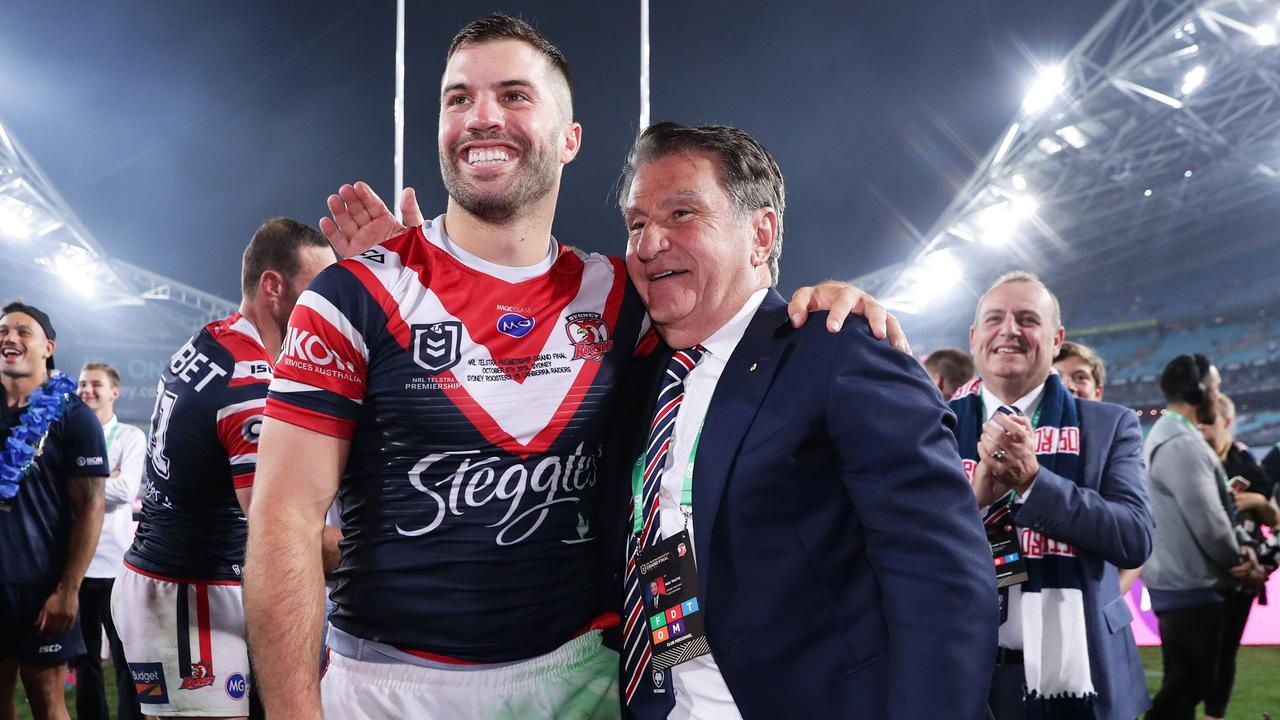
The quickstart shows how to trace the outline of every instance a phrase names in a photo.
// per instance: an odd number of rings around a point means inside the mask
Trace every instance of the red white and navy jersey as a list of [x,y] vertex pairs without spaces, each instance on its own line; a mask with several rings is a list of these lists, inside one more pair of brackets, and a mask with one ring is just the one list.
[[258,440],[268,388],[272,375],[272,365],[255,327],[238,313],[206,326],[172,356],[158,386],[156,405],[152,416],[143,489],[143,515],[133,544],[124,561],[146,574],[180,580],[239,581],[248,527],[234,490],[251,487],[256,466]]
[[544,272],[513,283],[475,269],[484,262],[453,250],[440,219],[323,271],[300,298],[292,316],[267,405],[267,416],[352,442],[340,489],[344,537],[336,584],[334,625],[351,635],[408,650],[473,662],[502,662],[532,657],[558,647],[591,622],[596,609],[597,469],[616,385],[637,339],[644,309],[627,285],[623,263],[596,254],[583,258],[560,246]]

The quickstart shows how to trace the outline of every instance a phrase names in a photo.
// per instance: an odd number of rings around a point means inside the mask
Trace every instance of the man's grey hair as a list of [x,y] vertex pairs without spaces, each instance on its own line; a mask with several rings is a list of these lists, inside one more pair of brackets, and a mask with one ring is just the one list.
[[1014,270],[1003,274],[992,283],[979,299],[975,311],[974,322],[975,328],[979,322],[979,315],[983,303],[988,294],[999,287],[1011,283],[1020,282],[1032,284],[1044,290],[1051,297],[1053,309],[1053,323],[1055,329],[1062,327],[1060,305],[1056,296],[1036,274],[1023,270]]
[[652,124],[639,134],[629,154],[623,172],[619,206],[624,211],[631,184],[640,166],[672,155],[704,152],[716,159],[720,184],[732,200],[739,213],[748,214],[765,207],[773,208],[777,221],[777,227],[768,262],[772,286],[777,286],[780,274],[780,258],[783,235],[783,218],[785,206],[785,186],[781,171],[771,154],[751,135],[737,128],[725,126],[686,127],[670,121]]

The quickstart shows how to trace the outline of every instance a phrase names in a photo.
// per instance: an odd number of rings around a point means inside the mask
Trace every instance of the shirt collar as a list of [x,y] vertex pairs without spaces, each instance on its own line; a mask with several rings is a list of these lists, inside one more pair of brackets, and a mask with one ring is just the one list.
[[[1045,385],[1043,383],[1011,404],[1028,418],[1032,418],[1041,401]],[[981,387],[981,392],[985,415],[984,421],[991,419],[999,407],[1005,403],[992,393],[985,384]]]
[[705,341],[700,344],[710,354],[726,361],[738,344],[770,288],[762,288],[752,293],[738,312]]
[[113,427],[119,423],[118,418],[114,413],[111,418],[107,422],[103,424],[103,428],[104,432],[109,431]]

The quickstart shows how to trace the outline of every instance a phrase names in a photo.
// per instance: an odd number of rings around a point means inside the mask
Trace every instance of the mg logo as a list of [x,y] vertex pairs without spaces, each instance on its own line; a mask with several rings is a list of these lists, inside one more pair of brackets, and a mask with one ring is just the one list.
[[439,373],[448,370],[460,361],[460,345],[462,326],[460,321],[447,321],[438,323],[414,325],[410,327],[413,334],[413,358],[416,364],[432,373]]
[[526,317],[517,313],[509,312],[500,317],[497,323],[497,329],[504,334],[517,338],[525,337],[533,328],[535,323],[535,318],[531,317]]

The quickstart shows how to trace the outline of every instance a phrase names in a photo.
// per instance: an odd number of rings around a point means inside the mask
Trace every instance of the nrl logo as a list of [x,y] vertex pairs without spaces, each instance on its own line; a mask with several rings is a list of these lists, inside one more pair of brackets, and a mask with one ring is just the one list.
[[574,346],[573,360],[584,359],[599,361],[613,348],[613,342],[609,337],[609,329],[600,314],[592,312],[581,312],[569,316],[566,320],[566,331],[570,340]]
[[458,321],[447,321],[439,323],[412,325],[411,330],[413,334],[413,358],[415,363],[433,374],[444,372],[457,364],[461,359],[460,346],[462,324]]

